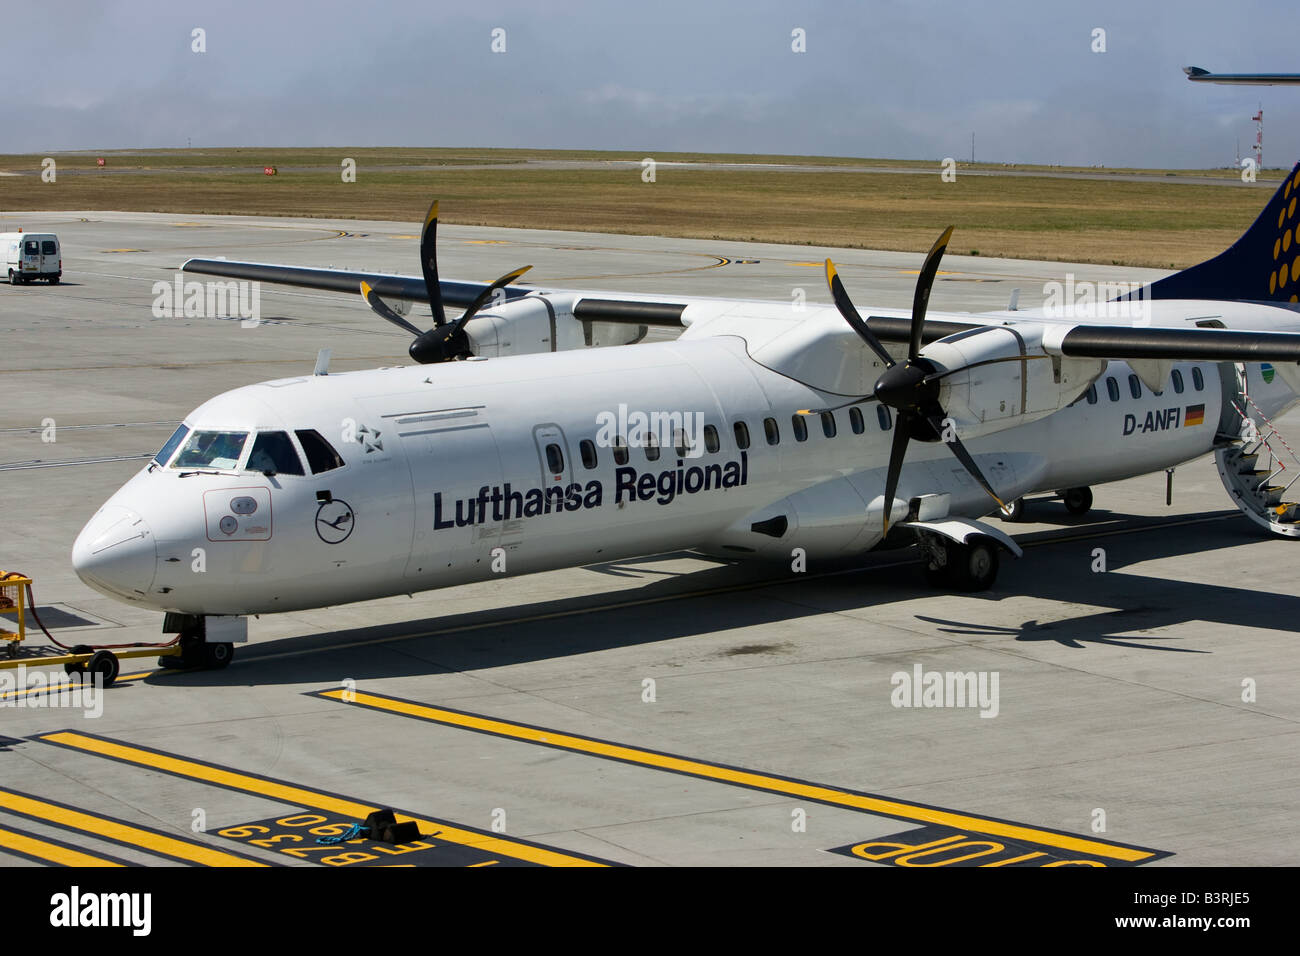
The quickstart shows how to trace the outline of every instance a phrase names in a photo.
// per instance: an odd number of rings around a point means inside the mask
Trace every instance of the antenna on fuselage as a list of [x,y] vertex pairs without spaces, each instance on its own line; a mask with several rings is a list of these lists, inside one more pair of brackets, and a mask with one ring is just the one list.
[[321,348],[318,353],[315,368],[313,374],[317,376],[322,376],[327,375],[332,354],[332,350],[328,348]]

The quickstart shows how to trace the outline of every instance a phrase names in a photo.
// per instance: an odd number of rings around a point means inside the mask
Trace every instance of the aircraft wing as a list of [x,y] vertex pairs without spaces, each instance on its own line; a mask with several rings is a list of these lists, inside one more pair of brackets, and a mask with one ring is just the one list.
[[1206,82],[1224,85],[1289,85],[1300,84],[1300,74],[1266,73],[1236,74],[1225,74],[1213,73],[1202,68],[1191,66],[1182,68],[1191,82]]
[[[428,301],[424,277],[370,273],[366,272],[213,259],[191,258],[181,266],[183,272],[355,294],[364,280],[378,296],[422,302]],[[683,328],[682,314],[686,307],[685,302],[667,302],[636,298],[608,298],[606,292],[598,295],[582,295],[574,307],[574,317],[580,320],[629,325]],[[440,279],[438,283],[444,304],[467,308],[490,284]],[[508,301],[543,289],[508,284],[503,290]]]

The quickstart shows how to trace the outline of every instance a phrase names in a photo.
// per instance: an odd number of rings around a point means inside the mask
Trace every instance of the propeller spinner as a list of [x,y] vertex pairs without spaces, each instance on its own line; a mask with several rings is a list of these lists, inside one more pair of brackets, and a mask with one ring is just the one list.
[[447,322],[438,276],[436,257],[436,232],[439,203],[435,199],[426,215],[420,242],[421,265],[435,327],[427,331],[422,331],[400,316],[378,296],[367,282],[360,282],[360,292],[367,305],[380,317],[412,334],[415,338],[408,351],[412,359],[421,364],[432,364],[469,357],[472,353],[465,328],[470,319],[490,301],[498,290],[516,280],[532,267],[526,266],[503,275],[482,291],[454,324]]
[[[826,275],[835,304],[846,321],[886,366],[874,386],[873,394],[854,400],[846,405],[876,400],[893,409],[896,415],[885,489],[883,519],[884,533],[888,533],[890,515],[909,441],[914,438],[924,441],[944,441],[966,470],[1002,508],[1002,502],[954,432],[945,428],[946,413],[939,401],[941,377],[959,370],[940,371],[921,354],[922,332],[932,284],[953,229],[950,225],[930,249],[918,279],[914,297],[907,358],[903,363],[895,362],[854,307],[830,259],[826,259]],[[805,415],[818,413],[804,409]]]

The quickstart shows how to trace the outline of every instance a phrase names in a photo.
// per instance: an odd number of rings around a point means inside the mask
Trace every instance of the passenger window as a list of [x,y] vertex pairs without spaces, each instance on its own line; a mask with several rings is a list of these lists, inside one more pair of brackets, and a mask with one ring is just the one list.
[[832,439],[837,433],[837,427],[833,412],[827,411],[821,413],[821,422],[825,436]]
[[747,425],[742,421],[738,421],[734,423],[733,429],[737,446],[741,450],[746,450],[750,445],[750,439]]
[[43,240],[41,246],[43,255],[54,255],[57,251],[57,246],[55,242],[51,240]]
[[1128,378],[1129,386],[1131,394],[1134,399],[1140,399],[1142,395],[1141,390],[1141,382],[1136,374],[1131,374]]
[[583,465],[588,470],[597,468],[597,452],[594,443],[588,439],[583,439],[580,443],[580,453]]
[[1202,373],[1199,367],[1193,367],[1192,370],[1193,386],[1195,390],[1200,391],[1204,389],[1204,382]]
[[307,459],[307,464],[313,474],[318,474],[343,467],[345,463],[331,445],[316,430],[296,430],[295,433]]
[[553,474],[558,475],[563,473],[564,469],[564,457],[560,446],[554,443],[549,443],[545,449],[546,459],[549,471]]
[[803,416],[796,414],[792,418],[792,424],[794,436],[796,441],[801,442],[806,441],[808,436],[807,425]]
[[891,416],[890,409],[881,403],[877,408],[878,421],[882,430],[888,431],[891,426]]
[[1184,381],[1180,370],[1174,369],[1171,373],[1171,378],[1175,393],[1180,394],[1184,392]]
[[850,408],[849,415],[852,432],[859,435],[863,433],[865,428],[863,416],[860,408],[855,406]]
[[38,243],[34,240],[30,240],[24,243],[24,250],[26,255],[38,255]]
[[623,466],[628,464],[630,457],[628,448],[622,436],[617,436],[613,448],[613,456],[616,465]]
[[296,475],[300,476],[304,474],[301,463],[287,433],[282,431],[260,432],[256,438],[246,466],[244,470],[273,474]]
[[768,444],[773,446],[778,444],[780,440],[778,423],[776,419],[768,417],[764,419],[764,426],[766,439]]
[[658,445],[656,436],[650,433],[646,438],[644,450],[647,461],[657,461],[660,456],[660,450]]
[[1098,401],[1098,396],[1095,384],[1093,382],[1086,391],[1086,400],[1088,404],[1095,405]]
[[1108,376],[1106,380],[1107,391],[1109,399],[1113,402],[1118,401],[1120,397],[1120,392],[1118,382],[1114,377]]
[[706,425],[704,429],[704,438],[706,451],[711,454],[716,453],[720,450],[720,440],[716,428],[711,425]]

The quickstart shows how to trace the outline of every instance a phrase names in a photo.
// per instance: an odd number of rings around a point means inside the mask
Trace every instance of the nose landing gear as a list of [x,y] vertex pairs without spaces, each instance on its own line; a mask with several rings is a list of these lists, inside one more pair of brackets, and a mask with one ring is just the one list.
[[201,615],[186,615],[167,613],[163,628],[165,633],[179,633],[180,654],[159,657],[159,665],[165,668],[190,669],[223,669],[229,665],[234,655],[234,645],[233,641],[211,640],[226,635],[217,631],[241,630],[246,640],[247,627],[245,619],[221,618],[219,626],[209,627],[209,618]]

